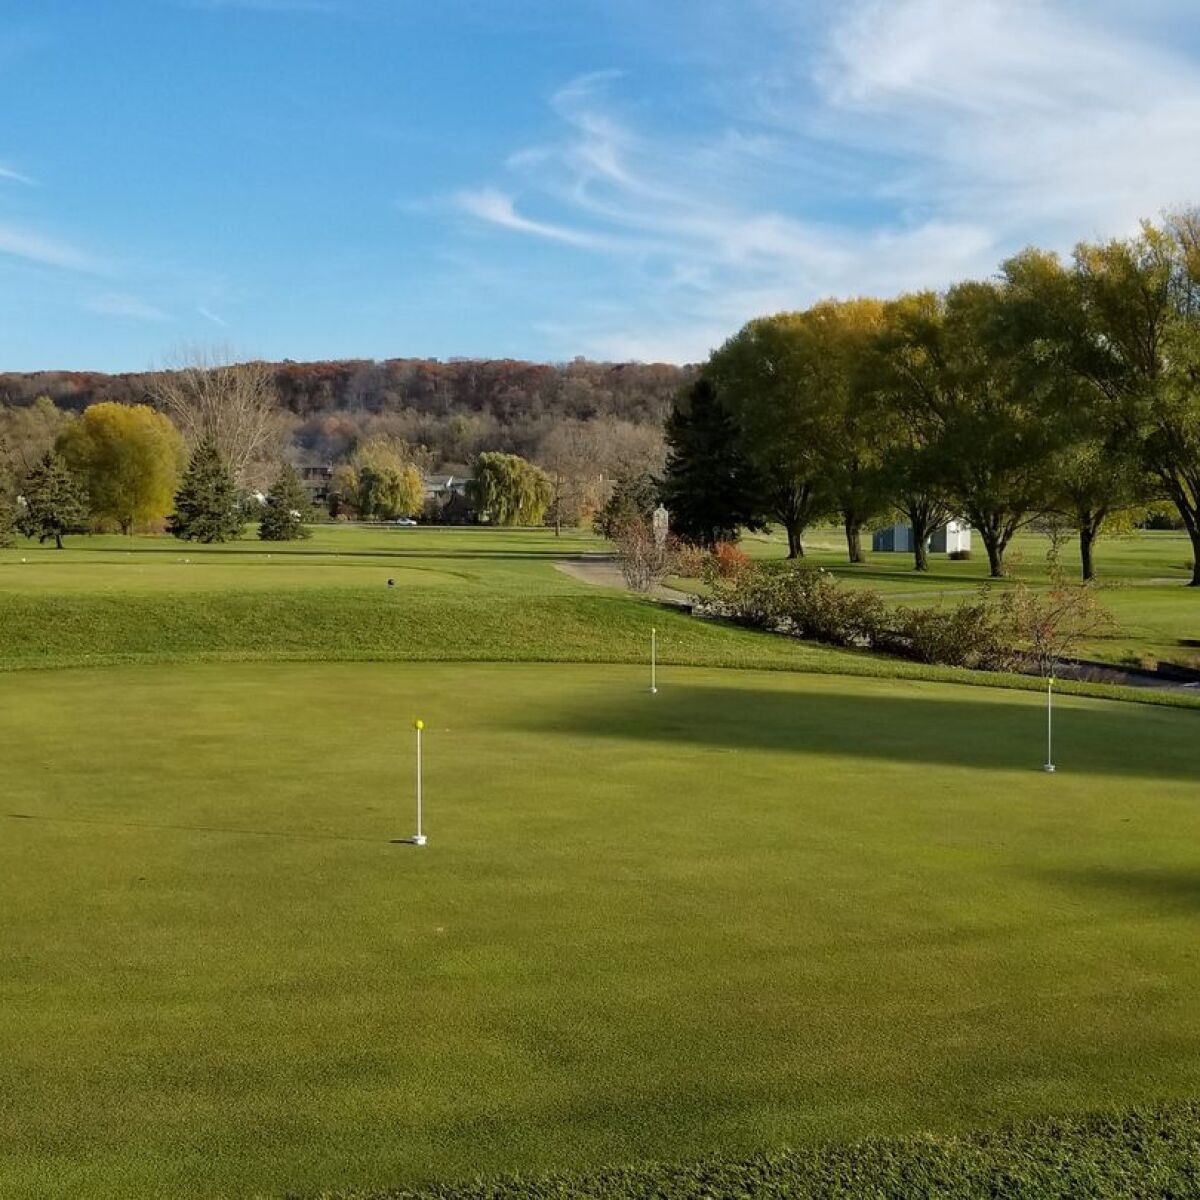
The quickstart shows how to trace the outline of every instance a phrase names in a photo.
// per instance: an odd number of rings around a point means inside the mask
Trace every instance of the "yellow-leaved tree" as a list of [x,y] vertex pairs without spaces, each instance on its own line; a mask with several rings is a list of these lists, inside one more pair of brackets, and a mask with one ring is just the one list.
[[86,486],[91,517],[115,522],[124,534],[132,533],[135,525],[153,525],[169,514],[186,458],[184,440],[169,418],[146,405],[132,406],[114,402],[101,402],[88,407],[79,419],[64,428],[57,441],[57,450]]

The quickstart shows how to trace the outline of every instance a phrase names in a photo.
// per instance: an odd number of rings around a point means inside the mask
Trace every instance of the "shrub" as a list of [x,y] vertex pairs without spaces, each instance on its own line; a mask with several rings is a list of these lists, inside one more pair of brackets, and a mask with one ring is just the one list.
[[838,646],[873,646],[883,634],[887,612],[882,599],[876,592],[845,587],[822,568],[745,564],[733,574],[722,576],[714,557],[709,579],[715,589],[711,608],[742,624],[784,632]]
[[722,579],[735,579],[751,566],[751,559],[735,543],[727,541],[717,542],[712,552],[711,558],[715,574]]
[[879,594],[871,590],[847,588],[826,572],[809,570],[797,573],[792,587],[788,589],[786,617],[799,636],[838,646],[874,646],[879,642],[886,623],[886,608]]
[[960,549],[949,552],[948,558],[953,561],[969,561],[972,557],[972,552],[968,549]]
[[675,565],[676,573],[686,578],[704,578],[708,570],[710,558],[709,554],[702,547],[692,544],[686,543],[680,545],[677,553]]
[[962,601],[949,609],[939,607],[919,609],[901,607],[893,614],[893,630],[886,649],[919,662],[994,671],[1014,670],[1019,664],[1021,657],[1015,645],[1010,614],[1006,606],[995,603],[982,594],[976,601]]
[[723,579],[712,566],[708,574],[714,590],[711,599],[699,609],[752,627],[793,635],[841,647],[869,648],[926,663],[986,670],[1014,670],[1029,659],[1020,646],[1013,598],[996,603],[986,594],[950,608],[899,608],[890,612],[880,594],[872,590],[847,587],[821,568],[750,564],[737,575]]

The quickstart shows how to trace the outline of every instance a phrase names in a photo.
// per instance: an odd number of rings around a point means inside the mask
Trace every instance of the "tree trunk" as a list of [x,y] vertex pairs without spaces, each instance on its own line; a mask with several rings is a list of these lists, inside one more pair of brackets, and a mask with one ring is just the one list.
[[909,518],[913,536],[913,548],[915,570],[919,572],[928,572],[929,568],[928,545],[930,534],[930,526],[928,522],[918,519]]
[[56,532],[54,536],[55,538],[56,549],[61,550],[64,548],[61,533]]
[[801,539],[802,530],[799,525],[789,522],[786,526],[788,545],[788,559],[804,558],[804,552]]
[[864,562],[864,558],[861,543],[861,534],[862,524],[858,520],[846,519],[845,530],[850,564],[860,564]]
[[1002,578],[1004,574],[1003,561],[1004,545],[998,536],[981,530],[981,537],[985,544],[989,563],[989,573],[992,578]]
[[1189,586],[1200,587],[1200,523],[1194,523],[1189,529],[1189,533],[1193,551],[1193,572]]
[[1085,523],[1080,525],[1079,538],[1082,568],[1082,577],[1085,582],[1093,580],[1095,576],[1093,553],[1094,546],[1097,536],[1097,528],[1091,524]]

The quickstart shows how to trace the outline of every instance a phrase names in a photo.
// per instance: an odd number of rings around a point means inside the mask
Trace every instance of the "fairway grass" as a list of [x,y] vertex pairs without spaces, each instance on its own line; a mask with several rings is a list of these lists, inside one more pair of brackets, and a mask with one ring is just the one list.
[[[1064,697],[1059,708],[1057,775],[1042,773],[1043,710],[1038,695],[909,680],[667,667],[654,698],[636,666],[428,663],[182,663],[0,675],[0,1197],[204,1197],[372,1189],[515,1171],[589,1171],[614,1163],[730,1157],[857,1138],[995,1127],[1020,1119],[1195,1096],[1200,1085],[1200,957],[1195,950],[1200,901],[1200,713]],[[412,719],[427,722],[427,848],[396,843],[411,833]]]

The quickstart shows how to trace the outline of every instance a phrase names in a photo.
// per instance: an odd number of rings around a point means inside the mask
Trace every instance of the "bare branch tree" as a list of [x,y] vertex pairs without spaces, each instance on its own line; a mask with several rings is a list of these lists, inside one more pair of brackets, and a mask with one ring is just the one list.
[[674,573],[679,553],[679,544],[671,535],[659,540],[648,521],[633,520],[625,523],[612,539],[625,581],[631,590],[642,593],[650,593],[668,576]]
[[1054,575],[1050,589],[1038,593],[1020,583],[1004,600],[1017,648],[1025,660],[1043,677],[1055,676],[1064,660],[1075,655],[1083,643],[1091,639],[1112,634],[1116,627],[1111,614],[1098,601],[1094,584],[1071,585],[1064,582],[1060,575]]
[[191,448],[206,442],[214,443],[239,485],[247,489],[274,475],[281,450],[282,430],[273,367],[262,361],[236,362],[228,348],[191,347],[177,354],[172,362],[149,378],[148,391],[153,403],[173,419]]

